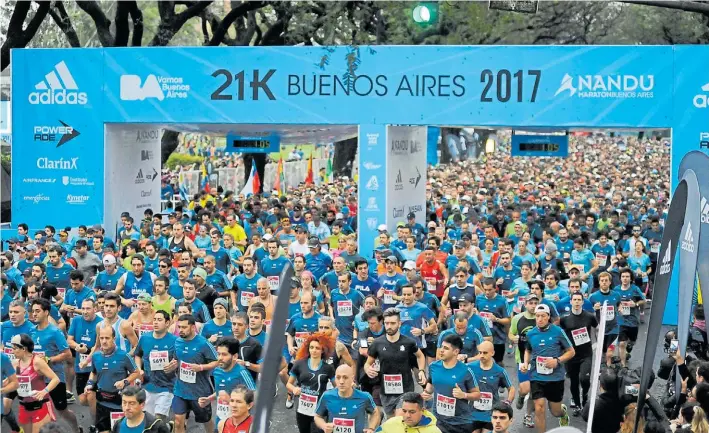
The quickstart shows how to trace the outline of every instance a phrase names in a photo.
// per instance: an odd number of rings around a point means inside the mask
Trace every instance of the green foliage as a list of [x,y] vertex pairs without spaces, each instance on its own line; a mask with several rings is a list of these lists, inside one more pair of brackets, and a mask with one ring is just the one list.
[[180,153],[173,152],[169,157],[165,163],[166,167],[170,170],[175,170],[179,166],[183,167],[188,166],[195,164],[201,164],[204,158],[200,156],[196,156]]

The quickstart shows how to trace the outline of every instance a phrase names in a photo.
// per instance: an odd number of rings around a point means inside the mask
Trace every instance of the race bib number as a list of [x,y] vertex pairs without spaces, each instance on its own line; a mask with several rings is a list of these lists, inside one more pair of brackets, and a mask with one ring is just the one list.
[[220,420],[227,419],[231,417],[231,409],[228,400],[220,398],[217,402],[216,416]]
[[151,351],[149,357],[149,363],[151,371],[163,371],[165,367],[168,363],[168,351]]
[[595,256],[596,261],[599,266],[604,266],[606,265],[608,256],[600,253],[596,253]]
[[355,433],[355,420],[351,419],[339,418],[333,418],[334,429],[332,433]]
[[455,416],[456,398],[446,396],[441,394],[437,394],[436,399],[436,410],[437,414],[451,417]]
[[17,376],[19,384],[17,391],[18,396],[23,397],[31,397],[33,393],[31,385],[31,380],[30,376]]
[[488,411],[492,410],[493,400],[493,394],[488,392],[481,392],[479,400],[474,401],[473,405],[477,410],[484,411]]
[[343,317],[349,317],[353,316],[353,306],[352,301],[348,300],[344,300],[346,301],[337,301],[337,310],[338,316]]
[[267,277],[269,289],[273,292],[279,290],[280,286],[280,276],[270,276],[268,277]]
[[524,307],[524,306],[526,302],[526,296],[519,296],[518,299],[517,306],[521,308]]
[[40,351],[36,350],[36,345],[33,354],[41,358],[45,358],[46,357],[46,353],[44,351]]
[[154,329],[153,325],[147,324],[141,324],[139,327],[139,333],[138,337],[140,338],[141,337],[145,334],[151,333],[155,330]]
[[57,295],[58,297],[65,298],[66,292],[66,288],[57,287]]
[[256,294],[250,292],[242,291],[240,297],[240,302],[243,307],[248,307],[250,299],[254,297],[255,295]]
[[295,339],[296,346],[301,347],[304,342],[306,338],[311,334],[307,332],[296,332],[295,335],[294,339]]
[[359,344],[360,348],[368,348],[368,342],[367,338],[362,338],[360,339],[359,340]]
[[620,306],[619,310],[621,315],[626,316],[630,315],[631,313],[631,308],[633,307],[633,303],[630,301],[623,301]]
[[384,375],[383,377],[385,394],[390,395],[398,395],[404,393],[403,386],[403,380],[402,375]]
[[506,298],[510,298],[512,291],[508,290],[502,290],[501,293],[502,296]]
[[192,384],[196,383],[196,372],[187,368],[187,363],[183,362],[181,362],[180,367],[180,380],[181,380],[186,383],[190,383]]
[[660,249],[660,243],[651,243],[651,245],[650,249],[651,253],[659,253]]
[[79,354],[79,363],[81,364],[85,364],[87,368],[92,365],[92,359],[89,355],[89,353],[84,353],[86,354]]
[[483,318],[487,323],[488,327],[492,328],[493,326],[492,318],[495,316],[492,313],[483,311],[481,312],[479,312],[479,316]]
[[553,369],[551,368],[546,367],[544,363],[548,360],[553,358],[548,357],[544,357],[538,356],[536,359],[536,369],[537,373],[544,375],[549,375],[553,373]]
[[426,286],[428,291],[435,291],[437,286],[437,280],[434,278],[425,278]]
[[124,412],[111,412],[110,415],[110,422],[111,430],[113,430],[114,425],[122,418],[124,417]]
[[318,397],[306,394],[301,393],[299,398],[299,402],[297,412],[303,415],[310,416],[315,416],[315,410],[317,406]]
[[12,348],[10,347],[5,347],[3,351],[9,357],[11,361],[15,361],[15,359],[16,359]]
[[590,343],[590,337],[587,328],[580,328],[571,331],[574,343],[575,346],[579,346],[585,344]]
[[384,299],[383,299],[385,304],[393,304],[397,301],[394,300],[395,291],[389,290],[385,290],[384,293]]
[[605,315],[606,321],[610,321],[614,320],[615,316],[615,308],[611,305],[606,305],[605,310]]

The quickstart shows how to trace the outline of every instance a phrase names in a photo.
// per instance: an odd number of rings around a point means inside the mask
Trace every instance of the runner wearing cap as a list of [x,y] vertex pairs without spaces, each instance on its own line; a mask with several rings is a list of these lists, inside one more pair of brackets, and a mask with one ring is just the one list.
[[233,285],[236,289],[236,296],[238,300],[238,310],[243,311],[248,310],[249,300],[257,295],[257,281],[263,277],[256,272],[255,259],[252,257],[245,257],[243,260],[243,273],[236,276],[233,280]]
[[473,431],[473,409],[469,402],[480,399],[478,384],[472,372],[461,359],[461,355],[466,356],[462,351],[464,344],[459,335],[449,334],[441,338],[438,351],[439,359],[429,366],[430,374],[422,395],[425,400],[433,400],[433,411],[437,418],[437,425],[443,433],[468,433]]
[[562,289],[565,293],[561,296],[561,300],[569,295],[569,285],[571,280],[579,280],[580,284],[580,291],[587,297],[589,293],[589,285],[580,277],[583,275],[578,265],[574,264],[570,266],[568,272],[568,279],[562,280],[558,282],[558,288]]
[[473,279],[471,283],[476,282],[481,276],[481,270],[475,259],[467,254],[467,249],[464,241],[458,241],[454,246],[453,254],[449,255],[446,259],[445,264],[447,268],[449,275],[454,276],[457,268],[466,263],[466,270],[468,271],[468,275],[466,278],[466,282],[471,275]]
[[[530,294],[525,298],[524,310],[512,318],[508,336],[511,342],[515,343],[515,359],[518,365],[517,372],[519,391],[516,403],[516,408],[522,410],[525,398],[530,392],[530,372],[522,372],[520,367],[524,360],[524,354],[526,350],[527,340],[526,334],[536,326],[535,310],[540,301],[536,294]],[[523,423],[526,427],[530,428],[534,427],[534,419],[532,415],[534,411],[534,402],[532,398],[528,398],[527,408]]]
[[199,397],[198,404],[203,408],[211,404],[212,401],[216,401],[216,423],[219,424],[223,420],[228,419],[231,415],[231,409],[229,403],[231,390],[241,385],[252,391],[256,389],[255,382],[247,369],[241,365],[237,363],[239,346],[238,341],[233,337],[228,336],[219,339],[215,346],[216,346],[218,365],[213,371],[214,385],[214,392],[208,396],[204,397]]
[[[385,265],[385,272],[379,276],[378,282],[380,287],[376,294],[378,298],[382,301],[382,309],[385,310],[396,305],[400,299],[402,285],[406,283],[407,281],[406,277],[397,271],[398,261],[395,256],[391,255],[386,257],[384,261]],[[356,283],[354,288],[357,288]]]
[[213,307],[214,313],[214,318],[207,322],[201,329],[200,334],[201,335],[214,345],[220,338],[230,336],[232,335],[231,324],[228,319],[228,303],[226,299],[222,298],[219,298],[214,301]]
[[186,418],[189,412],[193,413],[197,423],[204,424],[205,432],[211,433],[214,428],[211,405],[199,406],[199,397],[209,397],[212,393],[212,385],[210,379],[211,371],[219,365],[218,356],[213,346],[203,337],[196,334],[194,317],[190,315],[182,315],[177,318],[177,327],[179,331],[179,337],[175,343],[175,352],[176,358],[169,361],[163,370],[167,373],[175,372],[177,377],[174,387],[172,404],[172,408],[175,418],[174,432],[179,433],[186,433]]
[[280,274],[288,262],[287,258],[279,253],[279,242],[273,238],[267,241],[268,256],[261,261],[259,269],[261,274],[266,278],[270,291],[276,294],[280,286]]
[[147,412],[155,415],[164,420],[168,420],[168,414],[172,404],[175,378],[175,372],[167,373],[165,369],[166,365],[175,358],[175,346],[176,336],[168,332],[171,320],[171,316],[163,310],[159,310],[154,313],[153,323],[153,332],[141,336],[134,352],[134,360],[138,368],[143,371],[144,388],[147,394],[146,404],[145,408]]
[[[592,342],[597,340],[592,337],[592,328],[596,328],[598,324],[594,313],[583,309],[584,302],[588,302],[578,290],[570,296],[571,308],[570,313],[561,319],[560,325],[566,334],[568,339],[573,342],[575,353],[574,357],[566,363],[567,373],[570,380],[572,399],[571,408],[574,416],[579,416],[588,399],[588,393],[591,383],[591,371],[593,351]],[[583,392],[579,396],[579,384]]]
[[121,297],[121,303],[124,308],[118,313],[124,318],[128,318],[132,312],[137,311],[137,296],[142,293],[146,293],[152,297],[153,291],[153,285],[156,278],[155,274],[145,271],[145,261],[141,255],[134,255],[130,261],[132,270],[128,271],[119,278],[114,292]]
[[[56,372],[50,366],[43,354],[34,353],[35,343],[28,334],[18,334],[13,336],[10,343],[12,347],[16,364],[5,364],[8,360],[4,353],[2,362],[3,376],[3,384],[11,391],[10,383],[5,384],[5,379],[15,376],[16,391],[20,402],[19,406],[18,421],[22,429],[29,433],[38,432],[41,427],[50,422],[56,420],[53,404],[50,398],[52,392],[58,388],[63,388]],[[8,365],[11,370],[14,365],[16,370],[6,378]],[[73,426],[78,430],[78,424]],[[5,387],[1,390],[5,393]]]
[[306,269],[312,273],[317,282],[332,268],[332,259],[329,255],[322,252],[322,244],[316,240],[311,238],[308,244],[309,253],[304,256],[306,265]]
[[545,286],[543,282],[538,280],[531,280],[528,284],[530,294],[534,294],[539,300],[539,304],[545,305],[549,308],[551,316],[550,320],[555,324],[558,324],[560,319],[559,314],[556,308],[555,303],[545,297]]
[[144,334],[153,332],[153,325],[154,311],[152,303],[152,297],[146,293],[141,293],[136,298],[137,308],[130,316],[127,320],[131,325],[135,333],[139,338]]
[[494,355],[495,350],[492,343],[485,341],[478,346],[479,359],[467,365],[476,379],[479,387],[479,398],[473,401],[472,419],[474,420],[472,432],[479,433],[492,430],[491,419],[492,407],[499,402],[499,392],[501,388],[507,390],[507,397],[506,404],[513,400],[515,395],[515,389],[511,382],[505,369],[495,362]]
[[478,358],[477,346],[485,340],[479,330],[469,326],[469,322],[467,314],[463,311],[458,311],[453,317],[453,327],[441,332],[438,338],[437,347],[440,349],[445,337],[449,335],[456,335],[461,339],[462,345],[459,351],[458,359],[466,364]]
[[288,256],[292,258],[298,255],[304,256],[309,253],[308,244],[307,228],[302,225],[295,224],[295,240],[288,245],[287,252]]
[[[487,320],[480,317],[474,303],[474,298],[470,294],[464,293],[459,299],[459,310],[465,313],[468,318],[468,327],[476,329],[480,332],[484,339],[491,342],[493,341],[493,336],[492,331],[488,324]],[[450,317],[447,323],[449,328],[454,327],[454,317]]]
[[25,258],[17,262],[17,268],[21,274],[24,274],[25,270],[30,269],[35,264],[41,262],[37,257],[38,251],[37,246],[33,244],[30,244],[25,247]]
[[538,305],[535,310],[536,327],[526,333],[527,341],[523,364],[519,366],[522,373],[530,372],[531,397],[535,404],[535,423],[538,433],[546,432],[546,412],[545,403],[547,402],[552,415],[559,418],[560,427],[570,424],[566,406],[562,403],[565,385],[564,379],[565,371],[563,364],[574,357],[575,349],[562,329],[550,322],[550,308],[545,305]]
[[83,405],[88,405],[93,416],[95,417],[96,403],[93,395],[88,401],[88,396],[84,394],[91,370],[91,365],[83,366],[89,358],[92,348],[96,345],[97,337],[97,324],[104,319],[96,315],[96,302],[91,298],[87,298],[82,302],[81,315],[75,317],[71,322],[67,337],[68,346],[77,354],[73,367],[76,374],[76,394]]
[[[589,301],[593,304],[593,309],[595,310],[597,319],[600,324],[601,314],[605,314],[606,319],[605,332],[602,350],[606,353],[606,365],[610,367],[614,350],[611,346],[615,344],[620,330],[618,316],[622,300],[618,292],[611,289],[611,275],[607,272],[601,272],[598,277],[599,286],[599,290],[595,292],[589,297]],[[602,305],[606,303],[605,309]]]
[[551,238],[544,246],[543,254],[540,255],[538,271],[539,275],[545,275],[549,271],[554,270],[561,274],[565,272],[564,262],[562,258],[558,257],[558,248]]

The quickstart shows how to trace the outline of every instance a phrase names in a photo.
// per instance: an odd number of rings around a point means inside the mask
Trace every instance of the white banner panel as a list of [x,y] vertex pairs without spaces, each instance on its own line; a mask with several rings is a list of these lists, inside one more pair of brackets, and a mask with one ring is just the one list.
[[387,225],[390,231],[394,231],[398,222],[406,222],[408,214],[412,212],[416,215],[416,221],[421,224],[425,224],[426,214],[425,209],[426,161],[427,127],[414,126],[388,126],[387,133],[387,194],[386,199]]
[[120,214],[128,211],[135,221],[135,225],[139,226],[145,210],[149,208],[156,212],[160,212],[161,172],[161,139],[163,131],[150,125],[105,125],[105,198],[104,211],[106,232],[111,236],[115,235],[116,224],[120,222]]

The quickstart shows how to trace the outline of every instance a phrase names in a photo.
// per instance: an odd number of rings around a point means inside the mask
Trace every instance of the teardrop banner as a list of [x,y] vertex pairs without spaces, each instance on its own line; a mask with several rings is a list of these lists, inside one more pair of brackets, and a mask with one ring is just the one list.
[[275,393],[276,383],[279,378],[278,374],[280,370],[282,352],[286,339],[285,334],[286,324],[288,317],[289,295],[294,274],[293,265],[287,264],[281,273],[279,291],[271,326],[271,331],[266,342],[265,353],[258,382],[256,402],[253,414],[253,421],[251,432],[256,433],[268,433],[270,426],[270,421],[273,404],[273,397]]
[[698,256],[706,259],[697,262],[697,272],[699,280],[699,286],[703,300],[709,300],[709,259],[709,218],[709,175],[709,157],[701,151],[691,151],[682,159],[678,173],[681,180],[687,170],[693,170],[696,176],[700,195],[699,207],[700,217],[700,225],[703,230],[700,229],[698,249]]
[[[700,193],[696,175],[693,170],[689,169],[684,172],[683,181],[687,182],[687,202],[683,227],[680,237],[680,254],[679,258],[678,329],[679,350],[682,356],[686,358],[686,352],[692,308],[698,256],[698,245],[701,231],[700,216]],[[676,374],[676,391],[678,396],[681,389],[681,376]]]
[[592,433],[593,420],[595,411],[596,399],[599,387],[600,373],[600,368],[603,361],[603,357],[604,351],[598,349],[603,347],[607,317],[605,312],[608,304],[606,300],[601,307],[600,322],[596,334],[597,335],[596,350],[594,354],[594,362],[591,375],[592,378],[589,414],[587,422],[587,426],[586,433]]
[[[654,281],[653,300],[647,334],[647,342],[660,342],[662,327],[662,321],[668,296],[668,291],[674,265],[677,248],[685,218],[688,196],[688,181],[684,178],[678,185],[672,197],[669,211],[665,223],[658,260],[659,262]],[[645,404],[649,381],[655,356],[656,344],[645,344],[642,372],[638,398],[637,413],[634,433],[637,433],[639,419]]]

